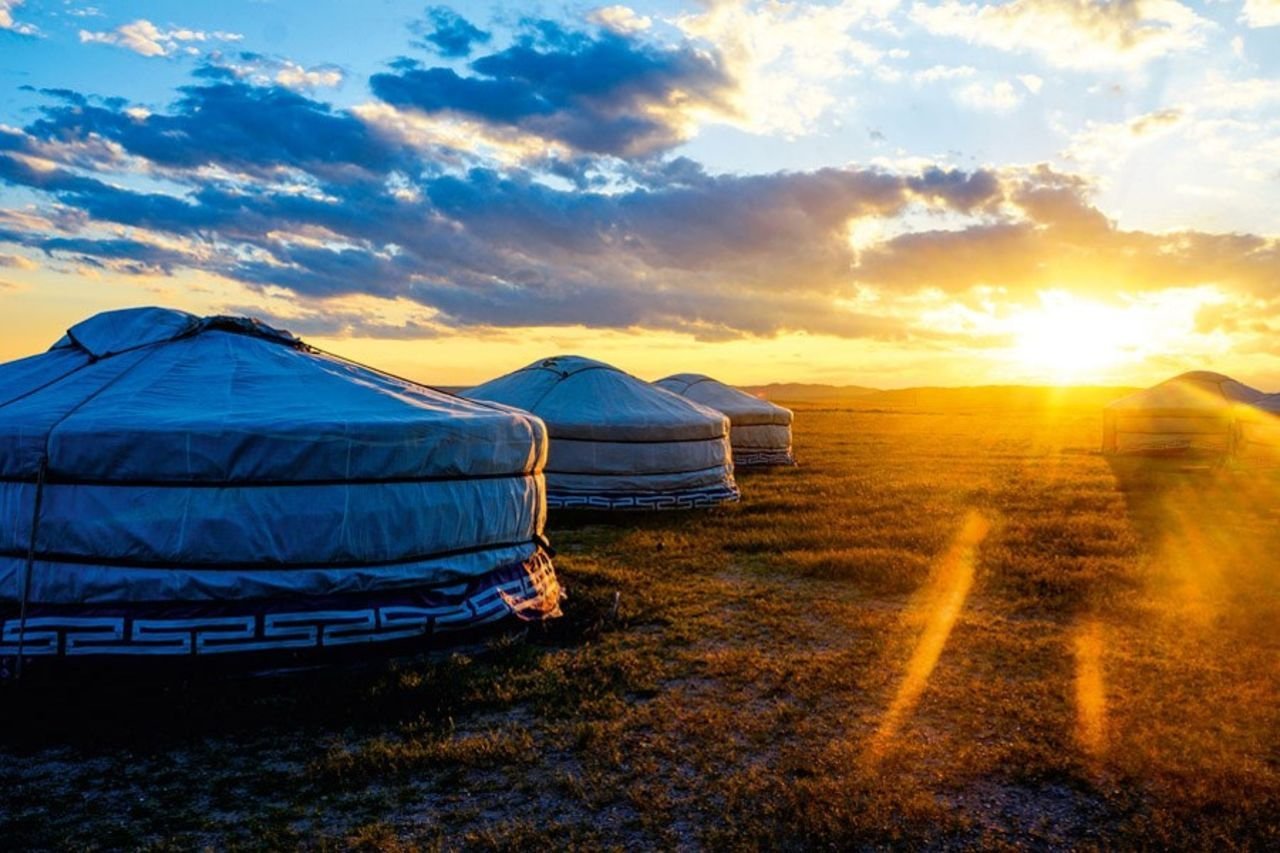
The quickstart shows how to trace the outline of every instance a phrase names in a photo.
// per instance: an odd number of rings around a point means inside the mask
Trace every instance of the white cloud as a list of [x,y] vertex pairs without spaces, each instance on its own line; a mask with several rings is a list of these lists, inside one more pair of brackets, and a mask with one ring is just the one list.
[[1038,94],[1041,90],[1043,86],[1043,79],[1037,75],[1033,74],[1023,74],[1017,76],[1017,79],[1025,86],[1027,90],[1033,94]]
[[[251,55],[247,60],[227,63],[226,67],[239,78],[249,80],[258,85],[275,84],[298,91],[309,91],[321,88],[336,88],[344,82],[345,74],[339,66],[326,64],[307,68],[291,60]],[[220,55],[214,54],[215,59],[221,60]]]
[[148,57],[165,57],[181,51],[188,53],[199,52],[191,43],[214,41],[230,42],[239,41],[244,37],[240,34],[218,31],[210,33],[182,28],[160,29],[147,19],[140,19],[109,31],[96,32],[84,30],[79,30],[79,38],[82,43],[98,43],[118,46]]
[[872,26],[886,19],[898,4],[898,0],[846,0],[827,7],[798,2],[742,3],[720,0],[700,14],[679,16],[672,22],[687,35],[714,44],[740,85],[736,108],[743,117],[742,125],[756,132],[802,133],[812,126],[837,101],[831,85],[840,79],[872,68],[881,78],[892,78],[896,72],[882,64],[886,53],[853,36],[855,28]]
[[1073,134],[1070,145],[1061,154],[1068,159],[1080,162],[1116,164],[1141,145],[1165,135],[1183,124],[1188,118],[1186,111],[1175,106],[1143,114],[1120,122],[1106,123],[1087,121],[1083,129]]
[[1204,32],[1214,25],[1177,0],[1015,0],[997,5],[966,3],[952,0],[934,4],[916,2],[909,13],[912,20],[934,34],[951,36],[1009,51],[1036,51],[1054,65],[1081,69],[1136,66],[1163,55],[1195,48],[1202,44]]
[[956,98],[962,104],[976,110],[1001,113],[1011,111],[1021,103],[1022,97],[1009,81],[1000,81],[990,86],[977,82],[966,85],[956,91]]
[[590,20],[599,25],[614,32],[622,34],[630,34],[639,32],[649,29],[652,23],[651,18],[640,15],[628,6],[622,5],[612,5],[594,9],[588,16]]
[[14,10],[23,4],[24,0],[0,0],[0,30],[7,30],[22,35],[32,36],[39,35],[38,28],[31,24],[16,21],[13,16]]
[[1270,27],[1280,25],[1280,0],[1245,0],[1243,8],[1242,20],[1251,28]]
[[1206,78],[1204,83],[1190,91],[1188,97],[1203,107],[1217,111],[1251,111],[1280,103],[1280,86],[1272,78],[1253,78],[1233,79],[1212,71]]
[[973,66],[950,66],[938,64],[912,73],[912,79],[918,83],[931,83],[939,81],[971,77],[978,72]]
[[343,81],[344,75],[341,69],[333,66],[319,66],[311,68],[305,68],[293,62],[285,62],[275,76],[275,81],[281,85],[289,88],[298,89],[331,88],[339,86]]

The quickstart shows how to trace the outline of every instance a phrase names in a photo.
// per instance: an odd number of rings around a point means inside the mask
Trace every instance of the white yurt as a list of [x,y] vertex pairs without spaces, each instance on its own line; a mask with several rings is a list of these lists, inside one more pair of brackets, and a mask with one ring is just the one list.
[[793,414],[791,410],[756,397],[704,375],[693,373],[681,373],[657,380],[655,385],[721,412],[729,417],[731,425],[731,442],[736,468],[795,464],[792,449],[792,428]]
[[472,399],[499,403],[529,411],[545,421],[551,439],[546,474],[548,506],[555,508],[620,509],[681,509],[703,507],[738,499],[726,416],[647,383],[610,365],[580,356],[561,356],[542,360],[464,392]]
[[1109,453],[1199,453],[1216,455],[1234,452],[1241,410],[1263,397],[1263,393],[1221,374],[1204,371],[1196,371],[1182,374],[1157,385],[1108,404],[1104,410],[1103,451]]
[[158,307],[101,313],[76,325],[50,350],[0,367],[0,655],[27,657],[146,656],[190,657],[298,653],[397,640],[409,644],[512,617],[539,618],[557,614],[559,591],[543,537],[545,426],[527,413],[447,395],[317,351],[288,333],[242,317],[199,317]]

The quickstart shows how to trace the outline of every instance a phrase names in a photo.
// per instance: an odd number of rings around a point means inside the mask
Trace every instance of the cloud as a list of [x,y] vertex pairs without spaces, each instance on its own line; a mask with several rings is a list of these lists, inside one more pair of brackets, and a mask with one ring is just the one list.
[[977,74],[977,69],[969,65],[957,66],[949,66],[940,64],[912,72],[912,78],[915,82],[924,84],[971,77]]
[[390,171],[402,159],[400,149],[356,117],[278,85],[258,86],[235,78],[231,71],[215,66],[205,66],[195,72],[204,83],[183,88],[171,111],[141,114],[121,105],[110,107],[72,101],[43,108],[41,117],[28,128],[31,141],[67,144],[95,139],[117,145],[124,153],[145,159],[162,170],[186,170],[214,166],[263,178],[280,179],[284,170],[295,169],[334,180]]
[[345,73],[339,66],[328,64],[305,67],[291,60],[248,52],[243,52],[232,58],[228,59],[216,54],[209,58],[218,65],[230,71],[238,78],[250,80],[256,85],[267,85],[273,83],[295,91],[308,92],[323,88],[337,88],[345,81]]
[[486,43],[490,40],[491,34],[480,29],[449,8],[440,5],[426,9],[426,21],[415,22],[412,26],[413,31],[422,36],[418,45],[431,50],[446,58],[460,58],[469,55],[476,45]]
[[[183,194],[141,192],[23,154],[39,139],[10,144],[0,159],[0,180],[45,194],[60,206],[82,212],[86,222],[72,233],[50,236],[46,227],[0,235],[3,239],[81,265],[126,274],[168,274],[184,268],[201,270],[264,290],[286,289],[304,299],[325,300],[358,295],[407,300],[438,313],[439,323],[452,328],[540,324],[679,329],[710,337],[770,334],[785,328],[825,330],[841,334],[892,334],[893,321],[831,310],[831,301],[850,289],[848,223],[862,216],[893,216],[912,204],[978,213],[997,204],[1001,187],[993,174],[930,170],[910,176],[847,168],[753,176],[710,176],[688,160],[639,166],[628,173],[636,189],[605,192],[554,189],[522,170],[473,169],[463,174],[431,174],[425,161],[416,169],[384,163],[384,175],[342,181],[362,154],[333,146],[323,165],[301,150],[289,167],[310,172],[319,184],[308,194],[268,181],[225,186],[199,177],[206,133],[191,124],[205,118],[208,95],[201,86],[188,94],[174,114],[152,114],[143,123],[159,123],[137,140],[120,136],[137,150],[172,126],[195,141],[178,147],[192,188]],[[133,121],[119,104],[75,113],[108,132]],[[260,154],[263,163],[238,162],[239,168],[269,174],[291,149],[269,144],[236,155]],[[25,133],[63,133],[64,108],[55,107]],[[238,112],[281,96],[276,89],[248,93],[236,82]],[[297,119],[276,108],[250,120],[293,124]],[[178,181],[174,150],[157,148]],[[209,115],[209,122],[220,127],[226,117]],[[310,102],[289,94],[300,107]]]
[[1071,144],[1061,153],[1066,159],[1088,163],[1119,163],[1136,149],[1185,123],[1188,117],[1186,109],[1178,107],[1170,107],[1139,115],[1121,122],[1105,123],[1086,121],[1082,129],[1072,134]]
[[652,24],[652,19],[646,16],[641,16],[631,8],[623,5],[611,5],[593,9],[588,16],[589,20],[605,28],[621,34],[632,34],[641,32],[650,28]]
[[1173,126],[1179,123],[1184,118],[1184,110],[1174,107],[1154,111],[1138,117],[1129,122],[1127,126],[1130,133],[1135,136],[1145,136],[1159,130]]
[[1025,88],[1033,94],[1039,94],[1043,87],[1044,79],[1034,74],[1021,74],[1017,76],[1017,80],[1022,83]]
[[989,112],[1006,113],[1016,108],[1022,101],[1022,96],[1009,81],[999,81],[990,85],[974,82],[962,87],[956,91],[956,98],[959,103],[972,109]]
[[1241,19],[1251,28],[1260,28],[1280,25],[1280,0],[1245,0],[1243,7]]
[[1188,98],[1201,107],[1218,111],[1253,111],[1280,104],[1280,87],[1273,78],[1260,77],[1254,78],[1228,78],[1216,72],[1210,72],[1203,83],[1188,92]]
[[399,109],[466,119],[515,131],[582,151],[627,157],[648,156],[679,144],[693,134],[695,116],[699,111],[728,112],[732,81],[713,56],[685,44],[665,47],[606,32],[595,35],[569,31],[552,22],[542,21],[508,48],[471,61],[471,74],[462,75],[445,67],[411,67],[373,75],[369,84],[376,97]]
[[24,270],[32,270],[38,268],[36,263],[22,256],[0,253],[0,267],[13,268]]
[[862,253],[857,275],[884,287],[927,286],[958,295],[982,286],[998,288],[1006,297],[1059,288],[1106,298],[1116,295],[1212,285],[1237,295],[1279,300],[1280,245],[1274,239],[1242,234],[1213,234],[1191,231],[1162,234],[1121,230],[1088,202],[1086,185],[1078,179],[1049,172],[1042,167],[1019,178],[1006,176],[1007,199],[1020,210],[1020,216],[949,231],[923,231],[902,235]]
[[15,21],[13,11],[23,4],[25,0],[0,0],[0,30],[3,30],[26,36],[39,36],[39,29],[32,24]]
[[678,17],[673,23],[686,35],[714,47],[736,84],[731,93],[738,124],[756,132],[797,134],[808,130],[838,102],[834,82],[870,70],[888,78],[900,74],[883,62],[888,55],[853,34],[860,28],[884,24],[899,0],[845,0],[829,5],[796,2],[741,2],[715,0],[703,13]]
[[242,40],[243,36],[235,33],[217,31],[209,33],[183,28],[171,28],[163,31],[147,19],[139,19],[110,31],[97,31],[79,30],[80,43],[97,43],[118,46],[147,57],[167,57],[179,52],[195,54],[200,52],[193,44],[212,41],[231,42]]
[[[703,85],[718,99],[733,86],[714,57],[691,44],[659,45],[607,32],[576,33],[547,24],[467,64],[465,71],[402,65],[387,76],[422,97],[414,71],[437,79],[437,104],[345,110],[276,82],[271,63],[249,53],[233,60],[260,70],[240,76],[226,65],[202,64],[172,104],[143,109],[126,101],[58,90],[24,128],[0,127],[0,182],[40,201],[28,210],[0,210],[0,250],[118,276],[174,276],[175,287],[193,271],[250,289],[270,303],[293,302],[296,317],[327,334],[380,334],[412,337],[538,325],[674,331],[718,339],[789,332],[897,339],[941,334],[922,320],[920,305],[931,299],[1037,304],[1038,292],[1066,287],[1104,300],[1174,288],[1214,288],[1235,298],[1280,305],[1280,248],[1273,239],[1250,234],[1152,233],[1120,228],[1096,207],[1088,180],[1046,167],[954,169],[925,163],[718,175],[686,157],[663,156],[678,126],[660,121],[675,91]],[[410,115],[434,122],[436,112],[460,113],[484,132],[555,141],[561,151],[535,147],[506,161],[441,139],[410,144],[412,129],[391,133],[393,119]],[[1203,107],[1191,105],[1138,115],[1106,129],[1117,138],[1144,140],[1180,127]],[[626,125],[623,133],[587,125],[594,116]],[[1009,80],[1007,96],[1025,98],[1029,82]]]
[[945,0],[939,3],[914,2],[909,18],[933,34],[950,36],[1012,52],[1035,51],[1054,65],[1085,70],[1137,66],[1162,56],[1201,47],[1211,23],[1177,0],[1014,0],[1000,4],[978,4]]

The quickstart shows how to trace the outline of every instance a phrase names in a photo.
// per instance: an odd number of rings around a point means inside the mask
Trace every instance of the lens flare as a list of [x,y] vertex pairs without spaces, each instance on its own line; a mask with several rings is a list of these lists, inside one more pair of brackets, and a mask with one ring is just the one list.
[[1075,664],[1075,701],[1077,720],[1076,737],[1081,746],[1090,756],[1097,757],[1103,751],[1105,743],[1106,698],[1101,661],[1103,642],[1101,624],[1092,618],[1078,628],[1073,637],[1073,648]]
[[978,513],[970,512],[947,550],[934,566],[931,576],[918,601],[907,614],[908,625],[924,619],[925,626],[907,666],[904,676],[868,747],[866,759],[874,764],[896,738],[902,724],[915,708],[946,645],[955,622],[963,608],[973,581],[976,550],[990,531],[990,523]]

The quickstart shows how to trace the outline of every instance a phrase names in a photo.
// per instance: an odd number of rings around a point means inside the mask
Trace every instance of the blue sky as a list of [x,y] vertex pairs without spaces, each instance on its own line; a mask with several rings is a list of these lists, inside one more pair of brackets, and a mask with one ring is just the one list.
[[796,379],[889,386],[1014,381],[1149,382],[1186,367],[1214,367],[1280,391],[1280,358],[1272,342],[1280,320],[1280,0],[935,2],[443,5],[391,2],[0,2],[0,358],[43,348],[90,311],[154,301],[199,312],[253,312],[329,346],[441,384],[475,382],[532,358],[569,349],[611,359],[645,376],[696,367],[738,382]]

